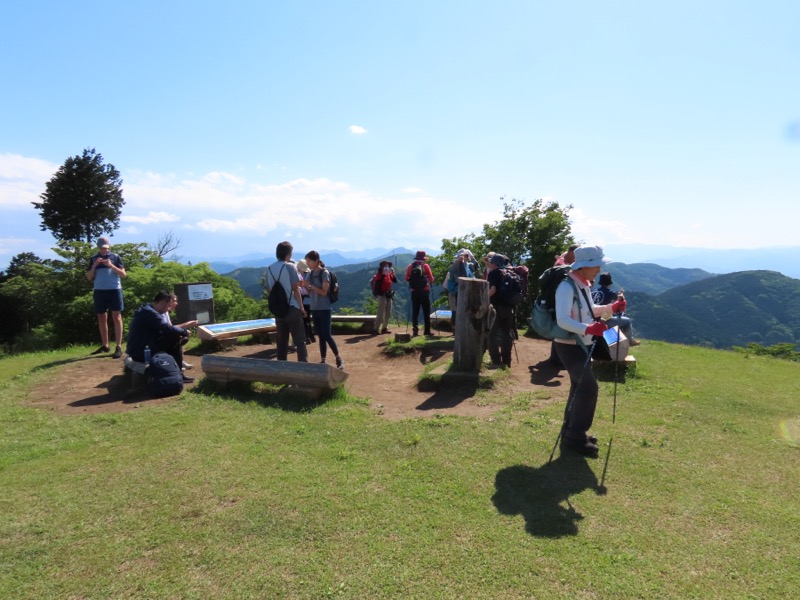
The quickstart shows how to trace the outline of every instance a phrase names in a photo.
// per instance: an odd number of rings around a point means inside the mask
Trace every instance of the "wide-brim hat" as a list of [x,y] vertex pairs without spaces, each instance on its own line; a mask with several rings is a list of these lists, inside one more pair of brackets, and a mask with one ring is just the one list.
[[418,261],[422,261],[427,260],[426,252],[424,250],[420,250],[416,252],[415,258],[414,260]]
[[582,246],[574,250],[575,260],[571,265],[571,269],[576,270],[581,268],[594,267],[600,267],[609,262],[604,256],[602,247],[598,246]]
[[306,259],[301,259],[297,261],[296,266],[297,270],[302,273],[307,273],[310,269],[307,264],[305,260]]
[[458,250],[455,256],[455,259],[458,259],[462,257],[462,256],[466,256],[469,260],[474,260],[474,256],[470,250],[465,248],[463,248]]
[[394,266],[392,265],[394,264],[390,261],[388,260],[384,260],[379,263],[379,268],[383,268],[387,266],[390,267]]
[[495,253],[489,260],[490,263],[499,267],[503,267],[509,262],[506,256],[498,253]]

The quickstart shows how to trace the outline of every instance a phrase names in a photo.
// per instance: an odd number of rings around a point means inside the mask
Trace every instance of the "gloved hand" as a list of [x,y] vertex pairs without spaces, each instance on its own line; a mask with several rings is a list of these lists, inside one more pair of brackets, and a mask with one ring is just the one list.
[[589,325],[588,325],[585,331],[585,335],[599,336],[603,334],[608,328],[606,324],[601,322],[595,322]]
[[624,313],[626,309],[627,304],[625,298],[620,298],[612,304],[612,311],[615,313]]

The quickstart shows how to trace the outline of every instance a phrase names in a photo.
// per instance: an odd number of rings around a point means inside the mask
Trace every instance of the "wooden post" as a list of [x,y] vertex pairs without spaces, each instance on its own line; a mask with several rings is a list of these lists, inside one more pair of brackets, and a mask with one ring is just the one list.
[[489,309],[488,282],[482,279],[459,277],[458,284],[455,336],[455,343],[453,363],[453,370],[458,371],[476,373],[480,372],[484,353],[487,346],[488,336]]

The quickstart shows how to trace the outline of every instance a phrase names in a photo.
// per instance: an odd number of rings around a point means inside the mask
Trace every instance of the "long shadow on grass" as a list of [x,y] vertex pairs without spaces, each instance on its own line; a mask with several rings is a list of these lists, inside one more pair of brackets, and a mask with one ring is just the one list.
[[306,412],[314,409],[324,404],[337,394],[336,390],[325,390],[317,397],[309,397],[304,394],[293,392],[289,386],[259,384],[255,383],[236,381],[225,383],[219,383],[204,378],[192,391],[201,395],[214,396],[222,395],[228,398],[245,404],[253,402],[265,407],[273,407],[289,412]]
[[522,515],[525,520],[525,528],[528,533],[537,537],[556,538],[578,534],[578,522],[584,518],[570,503],[569,498],[588,489],[594,490],[597,494],[604,494],[606,490],[599,484],[596,476],[584,458],[578,455],[566,454],[537,468],[524,465],[516,465],[502,469],[496,475],[495,486],[496,490],[491,500],[499,512],[506,515]]

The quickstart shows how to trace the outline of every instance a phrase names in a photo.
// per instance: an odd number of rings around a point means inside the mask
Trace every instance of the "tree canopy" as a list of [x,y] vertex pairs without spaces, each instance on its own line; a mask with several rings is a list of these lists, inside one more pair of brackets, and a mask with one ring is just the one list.
[[104,233],[116,230],[119,226],[122,207],[125,201],[122,194],[120,174],[112,164],[104,164],[103,157],[93,149],[84,149],[82,155],[68,158],[53,177],[47,182],[45,192],[40,195],[42,202],[33,202],[34,207],[41,212],[41,231],[49,230],[57,240],[82,240],[91,243],[93,239]]

